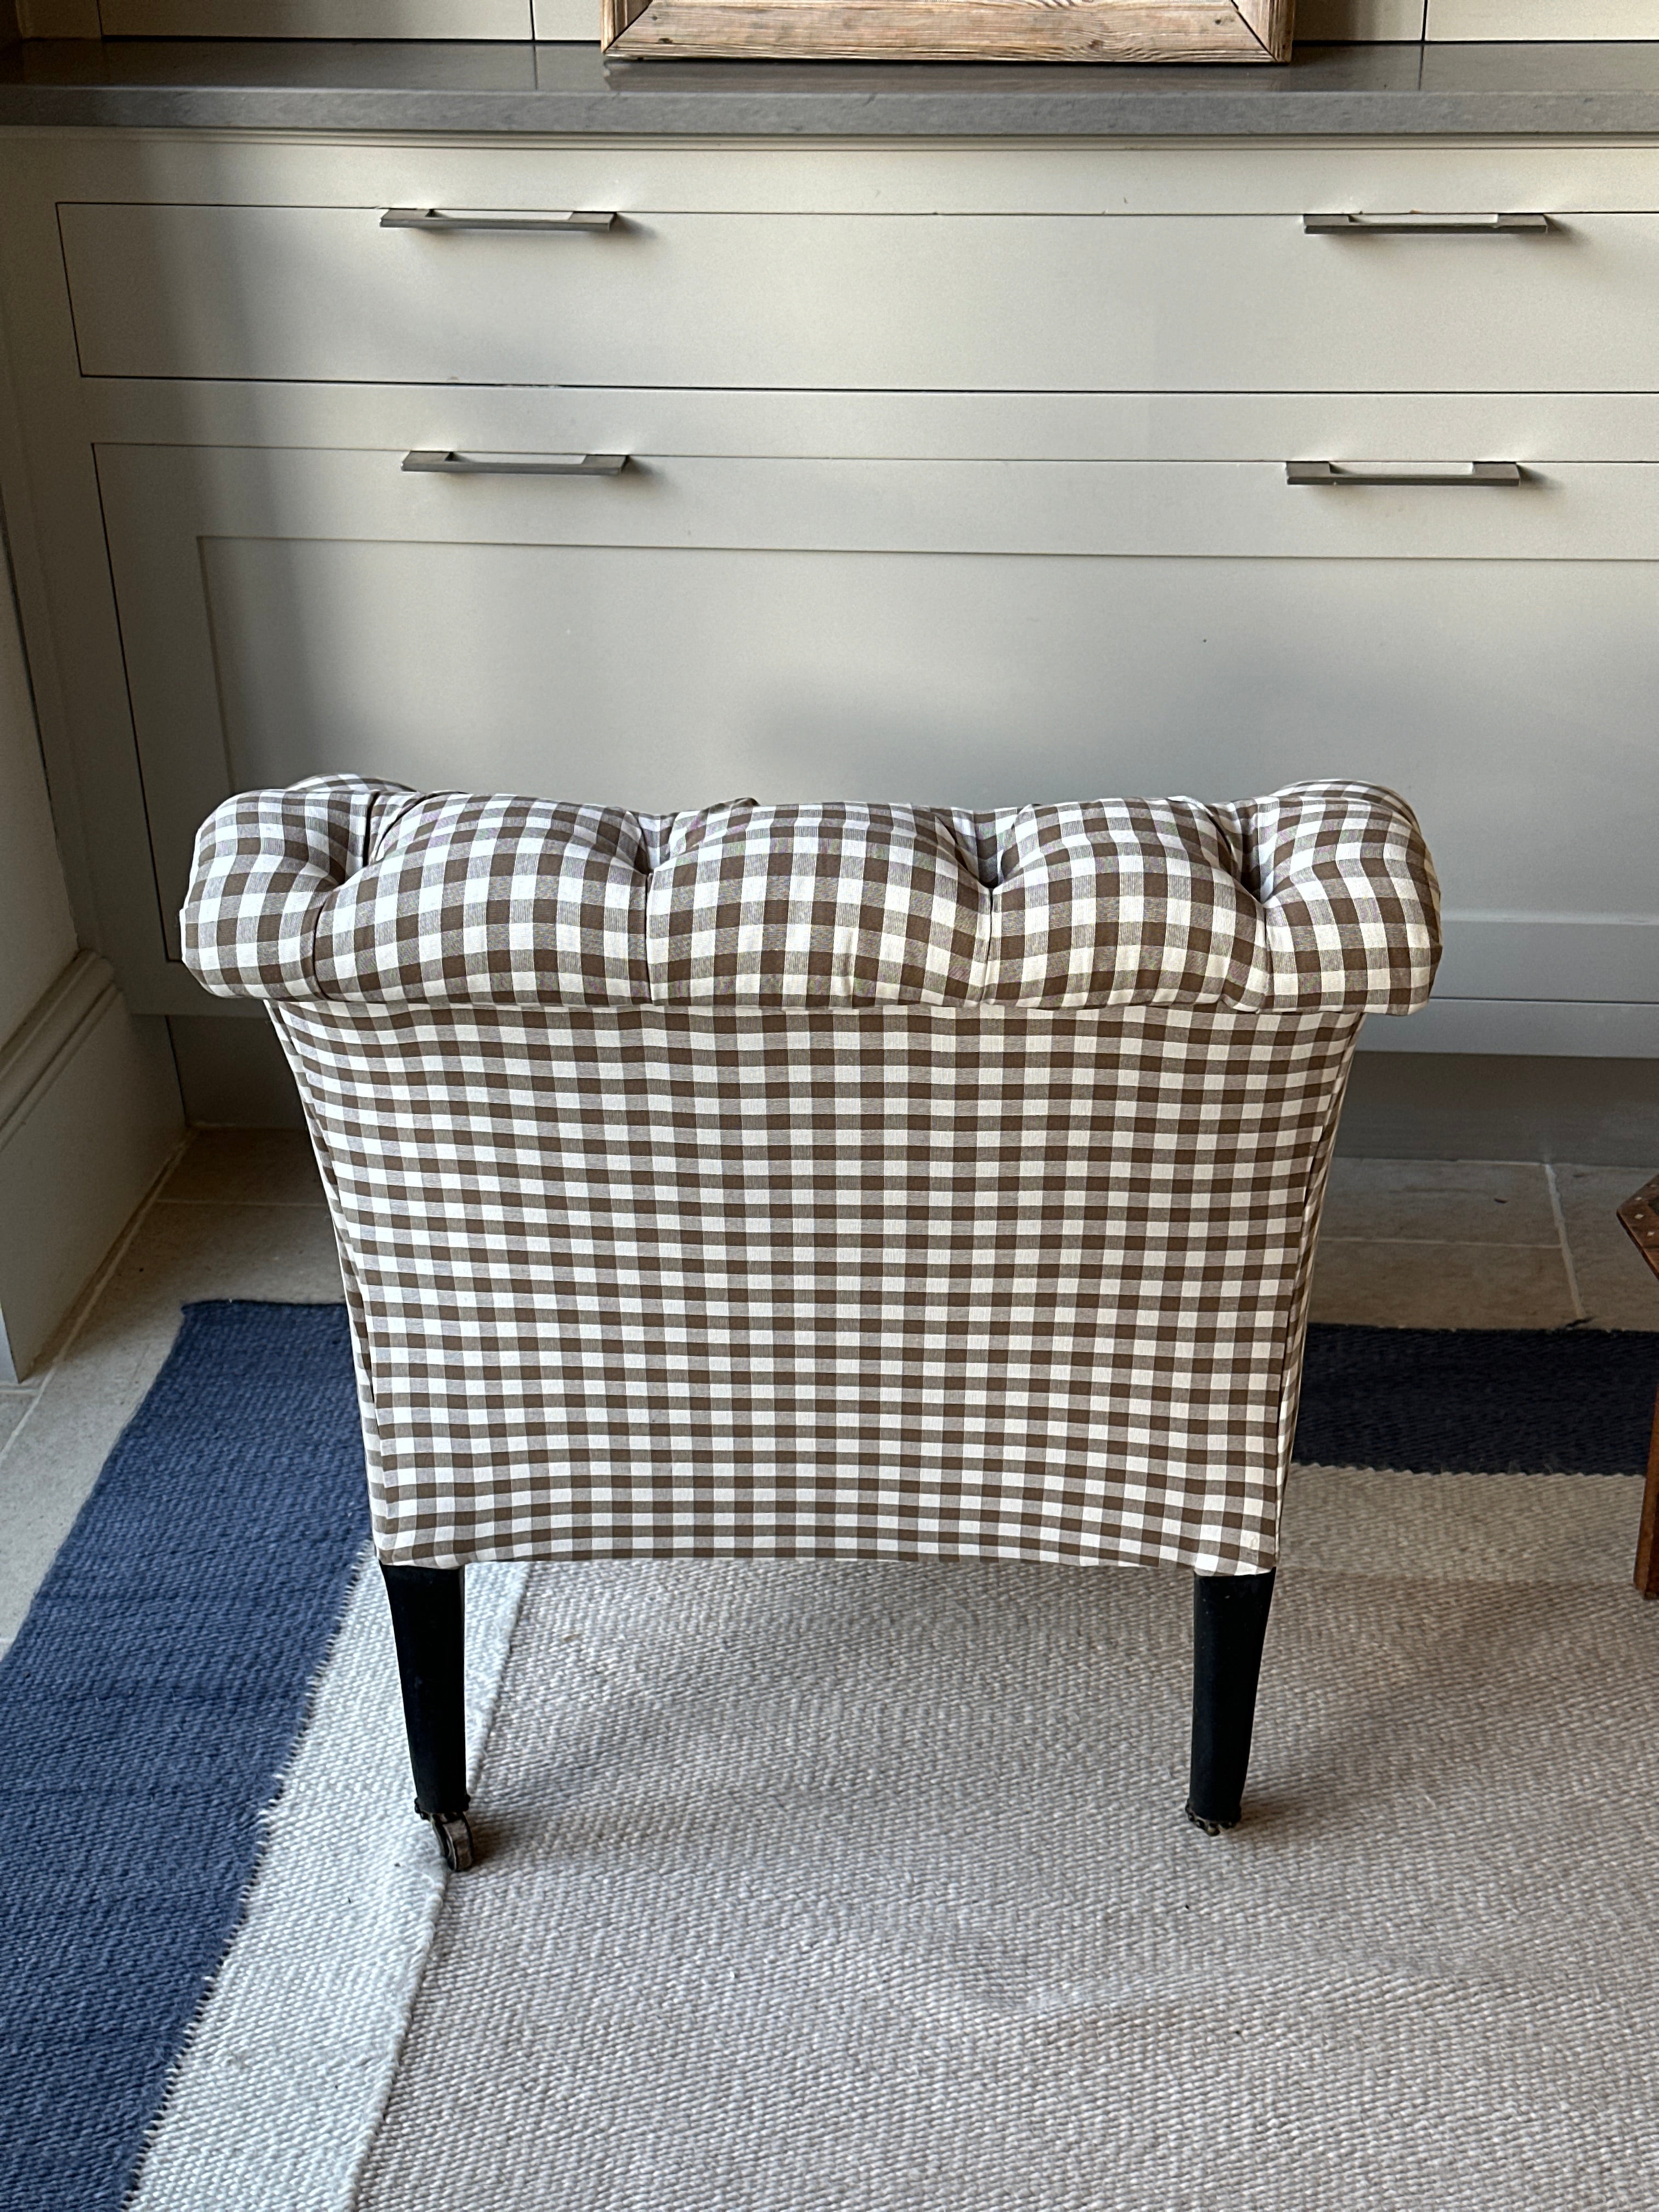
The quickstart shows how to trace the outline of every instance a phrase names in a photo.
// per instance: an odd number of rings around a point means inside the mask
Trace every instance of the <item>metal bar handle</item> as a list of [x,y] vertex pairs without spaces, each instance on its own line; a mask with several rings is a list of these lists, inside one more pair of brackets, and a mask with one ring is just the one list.
[[471,476],[548,476],[614,477],[629,465],[629,456],[624,453],[549,454],[505,453],[464,453],[453,450],[416,449],[406,453],[401,465],[404,472],[426,472]]
[[483,210],[447,210],[435,208],[399,207],[387,209],[381,216],[380,228],[446,232],[500,232],[586,233],[608,231],[618,220],[616,211],[583,210],[527,211]]
[[1347,234],[1443,234],[1512,233],[1539,234],[1552,228],[1550,216],[1537,213],[1502,212],[1464,214],[1419,213],[1377,214],[1334,212],[1305,212],[1302,218],[1304,233]]
[[1516,485],[1527,480],[1522,465],[1510,461],[1482,461],[1443,465],[1425,464],[1385,465],[1351,465],[1324,459],[1286,462],[1285,480],[1290,485],[1334,486],[1360,485],[1387,486],[1415,485],[1431,486]]

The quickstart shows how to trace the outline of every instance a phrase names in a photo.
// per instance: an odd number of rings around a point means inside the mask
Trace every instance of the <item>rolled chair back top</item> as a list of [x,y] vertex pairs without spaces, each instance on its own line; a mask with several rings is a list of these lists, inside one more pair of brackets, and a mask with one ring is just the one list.
[[1216,1008],[1241,1013],[1334,1010],[1407,1013],[1427,999],[1439,953],[1437,882],[1414,817],[1395,794],[1361,782],[1311,781],[1231,805],[1183,799],[1079,801],[980,812],[847,802],[765,806],[748,799],[665,816],[513,795],[420,792],[337,775],[228,799],[201,828],[182,924],[185,962],[212,993],[270,1000],[593,1006],[715,1002],[764,1006],[988,1004],[1039,1010],[1141,1005]]

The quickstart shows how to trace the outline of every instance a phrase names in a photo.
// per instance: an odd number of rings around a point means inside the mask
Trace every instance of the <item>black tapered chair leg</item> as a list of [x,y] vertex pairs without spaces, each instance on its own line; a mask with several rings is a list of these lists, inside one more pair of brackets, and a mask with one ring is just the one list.
[[470,1800],[466,1787],[464,1678],[464,1571],[398,1565],[381,1563],[391,1611],[417,1812],[434,1825],[447,1863],[459,1871],[472,1864],[472,1837],[466,1814]]
[[1254,1576],[1194,1576],[1194,1640],[1190,1779],[1186,1813],[1192,1823],[1212,1835],[1237,1826],[1249,1764],[1259,1674],[1275,1577],[1272,1571]]

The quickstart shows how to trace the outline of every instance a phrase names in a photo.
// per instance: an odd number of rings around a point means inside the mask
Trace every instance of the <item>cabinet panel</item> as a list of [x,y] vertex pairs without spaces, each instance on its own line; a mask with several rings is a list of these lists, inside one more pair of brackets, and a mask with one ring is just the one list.
[[533,35],[531,0],[97,0],[102,33],[106,36],[524,40]]
[[534,0],[533,12],[534,36],[540,41],[597,42],[600,31],[599,0]]
[[[1283,461],[1306,456],[1406,455],[1449,463],[1492,454],[1516,460],[1545,484],[1560,465],[1653,462],[1659,454],[1659,395],[1519,394],[1048,393],[686,390],[592,386],[447,386],[104,379],[83,380],[76,392],[77,422],[96,443],[404,450],[462,446],[494,449],[622,450],[646,457],[1034,461]],[[1607,551],[1610,507],[1600,504],[1595,542]],[[1449,511],[1418,501],[1425,519]]]
[[442,234],[381,228],[380,208],[136,205],[66,204],[59,215],[82,372],[88,375],[635,386],[1045,391],[1357,391],[1639,390],[1655,387],[1651,301],[1659,291],[1659,215],[1564,215],[1548,232],[1428,236],[1305,234],[1297,216],[837,216],[657,213],[628,209],[609,231]]
[[[1181,522],[1164,467],[1114,526],[1109,479],[1092,538],[1060,514],[1044,544],[1034,524],[1042,465],[652,461],[656,483],[424,480],[399,476],[394,455],[122,447],[100,453],[100,472],[162,908],[177,907],[196,823],[230,789],[344,767],[423,785],[513,788],[665,810],[747,793],[764,800],[846,796],[986,805],[1103,793],[1186,791],[1235,798],[1306,775],[1358,775],[1400,788],[1419,810],[1485,997],[1594,999],[1607,927],[1621,927],[1621,989],[1650,968],[1651,841],[1628,795],[1650,778],[1651,699],[1659,685],[1659,560],[1396,556],[1402,538],[1366,550],[1346,494],[1293,494],[1260,468],[1216,469],[1214,485],[1316,505],[1275,542],[1228,515],[1224,497]],[[1482,913],[1531,916],[1530,930],[1493,933]]]
[[[332,209],[430,204],[446,208],[610,208],[629,212],[966,216],[1298,217],[1304,210],[1536,210],[1561,216],[1659,211],[1659,144],[1488,140],[1455,144],[1406,137],[1370,141],[863,140],[647,140],[616,134],[551,141],[500,134],[474,142],[419,133],[388,139],[372,135],[122,131],[19,133],[0,143],[0,163],[12,191],[52,207],[120,204]],[[500,86],[524,82],[519,58],[501,55],[488,74]]]
[[1349,44],[1417,42],[1423,38],[1425,0],[1298,0],[1296,15],[1297,40],[1299,45],[1330,43]]
[[[107,494],[145,478],[159,507],[179,483],[193,481],[270,514],[281,534],[404,536],[526,544],[679,546],[802,551],[1373,560],[1659,560],[1659,463],[1529,463],[1516,483],[1469,485],[1457,464],[1438,482],[1313,487],[1288,483],[1285,462],[799,459],[624,453],[608,440],[593,448],[625,461],[616,474],[577,475],[578,453],[456,450],[446,457],[477,473],[409,472],[398,451],[100,448],[100,473]],[[1364,465],[1389,470],[1418,465],[1404,458]]]
[[1649,41],[1659,34],[1659,16],[1651,0],[1426,0],[1423,36],[1431,42]]

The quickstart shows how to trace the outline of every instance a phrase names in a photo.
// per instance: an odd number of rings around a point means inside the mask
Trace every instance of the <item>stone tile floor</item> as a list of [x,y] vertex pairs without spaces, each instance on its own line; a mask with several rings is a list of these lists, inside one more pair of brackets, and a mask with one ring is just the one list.
[[1311,1309],[1316,1320],[1384,1326],[1553,1328],[1577,1322],[1599,1328],[1659,1329],[1659,1284],[1615,1218],[1617,1206],[1654,1172],[1652,1167],[1340,1158],[1335,1162],[1320,1237]]
[[[198,1131],[36,1371],[21,1387],[0,1390],[0,1649],[9,1640],[109,1449],[166,1357],[185,1301],[220,1297],[326,1302],[340,1296],[337,1260],[321,1189],[306,1139],[296,1131]],[[1553,1328],[1571,1324],[1659,1331],[1659,1285],[1614,1218],[1615,1206],[1654,1173],[1656,1160],[1615,1167],[1509,1163],[1338,1159],[1325,1212],[1314,1284],[1315,1319],[1387,1326]]]

